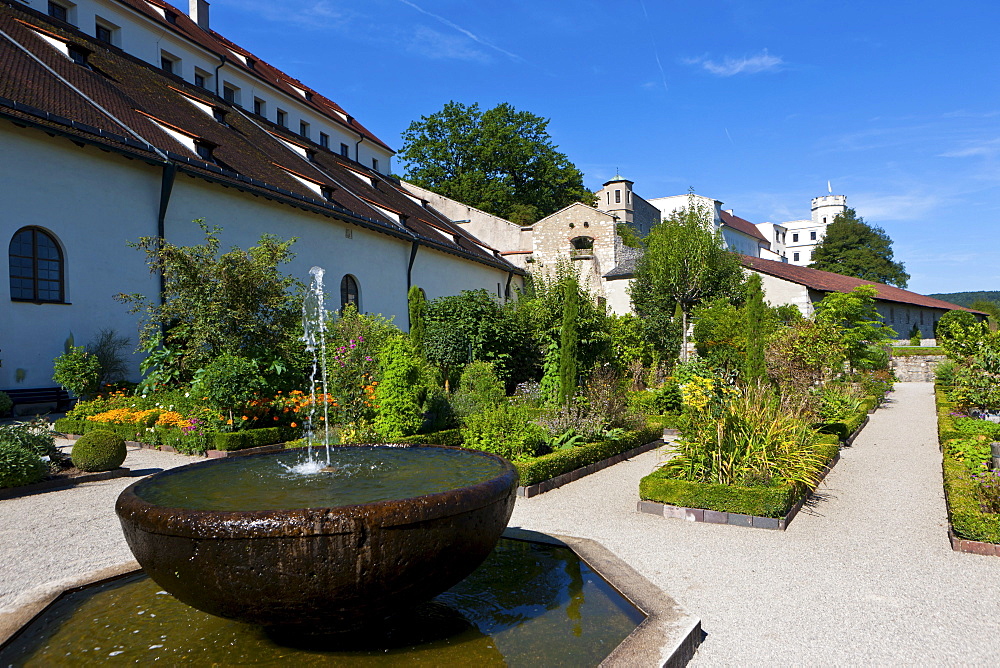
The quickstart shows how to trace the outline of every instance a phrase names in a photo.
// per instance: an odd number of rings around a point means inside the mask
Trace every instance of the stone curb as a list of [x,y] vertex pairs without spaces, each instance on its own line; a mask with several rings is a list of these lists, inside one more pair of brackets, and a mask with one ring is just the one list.
[[519,486],[516,493],[518,497],[530,498],[552,490],[623,461],[652,450],[664,444],[664,440],[656,440],[605,459],[529,486]]
[[0,500],[11,499],[43,492],[68,488],[81,484],[100,481],[129,476],[131,472],[129,468],[121,467],[111,471],[97,472],[69,478],[50,480],[24,486],[0,489]]
[[[675,506],[651,501],[640,500],[637,505],[637,512],[682,520],[754,528],[786,531],[788,525],[815,491],[815,488],[802,496],[783,518],[773,518],[747,515],[743,514]],[[825,468],[820,477],[820,483],[841,458],[839,452]]]
[[597,541],[582,538],[536,532],[510,526],[503,534],[505,538],[546,543],[570,548],[596,573],[645,615],[646,619],[601,662],[602,667],[664,666],[670,668],[685,666],[694,655],[703,637],[700,619],[688,612],[674,599]]
[[1000,556],[1000,545],[996,544],[958,538],[950,528],[948,533],[951,546],[954,551],[990,556]]

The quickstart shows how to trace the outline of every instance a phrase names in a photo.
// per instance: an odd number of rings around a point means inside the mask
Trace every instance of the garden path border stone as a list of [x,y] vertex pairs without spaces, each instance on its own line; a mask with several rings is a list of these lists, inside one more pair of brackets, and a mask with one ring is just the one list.
[[88,473],[78,476],[54,479],[28,485],[0,489],[0,500],[10,499],[53,490],[58,490],[86,483],[112,479],[130,475],[130,468],[120,467],[111,471]]
[[963,539],[956,536],[953,531],[949,528],[948,534],[952,549],[957,552],[962,552],[987,556],[1000,556],[1000,544],[989,543],[985,542]]

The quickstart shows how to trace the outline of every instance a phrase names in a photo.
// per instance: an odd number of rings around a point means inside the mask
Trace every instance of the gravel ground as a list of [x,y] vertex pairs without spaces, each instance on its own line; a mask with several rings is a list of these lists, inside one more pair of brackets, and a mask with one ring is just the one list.
[[[89,572],[131,561],[132,556],[124,540],[119,522],[114,512],[114,504],[120,491],[142,476],[202,459],[129,446],[125,466],[131,469],[131,476],[81,485],[71,488],[0,501],[0,614],[10,612],[39,593]],[[73,442],[59,438],[56,443],[67,453]]]
[[686,522],[636,513],[638,480],[655,467],[660,454],[651,452],[533,499],[518,499],[511,526],[596,539],[662,588],[701,621],[706,635],[692,665],[718,665],[995,664],[1000,661],[1000,558],[952,552],[948,541],[932,384],[899,383],[886,406],[871,416],[871,421],[821,486],[819,499],[800,513],[785,532]]
[[[826,479],[817,502],[800,513],[785,532],[685,522],[636,513],[638,479],[654,468],[663,454],[653,451],[538,497],[518,500],[510,526],[595,539],[617,554],[701,619],[706,636],[693,665],[993,664],[1000,661],[1000,558],[952,552],[949,545],[936,434],[932,384],[902,382]],[[131,560],[112,508],[116,497],[135,478],[124,478],[0,502],[0,613],[8,612],[40,590],[91,571]],[[148,450],[131,450],[125,464],[138,474],[189,463],[194,458]]]

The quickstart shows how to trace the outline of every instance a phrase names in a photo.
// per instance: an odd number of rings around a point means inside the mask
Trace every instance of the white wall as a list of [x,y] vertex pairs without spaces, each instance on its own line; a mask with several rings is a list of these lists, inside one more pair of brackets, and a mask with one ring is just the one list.
[[[143,254],[124,245],[142,235],[155,236],[161,170],[92,147],[80,148],[64,139],[50,139],[40,131],[20,129],[3,120],[0,127],[0,244],[5,252],[0,282],[0,388],[52,387],[52,360],[64,351],[64,343],[72,332],[76,345],[84,345],[104,327],[111,327],[137,342],[136,318],[112,297],[119,292],[138,292],[155,296],[158,284],[144,264]],[[67,304],[38,304],[10,301],[8,248],[15,231],[32,224],[51,232],[63,249]],[[24,369],[24,381],[16,382],[17,369]],[[137,357],[133,365],[133,377],[137,377]]]

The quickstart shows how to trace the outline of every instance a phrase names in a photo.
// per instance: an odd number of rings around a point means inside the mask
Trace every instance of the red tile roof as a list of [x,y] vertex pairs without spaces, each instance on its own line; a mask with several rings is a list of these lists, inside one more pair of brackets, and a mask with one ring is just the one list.
[[741,260],[744,266],[750,269],[795,283],[817,291],[847,293],[859,286],[870,285],[876,289],[880,300],[918,306],[948,310],[963,310],[978,314],[982,312],[892,286],[806,267],[793,265],[776,261],[741,255]]
[[722,209],[719,214],[723,224],[728,226],[747,235],[767,244],[770,242],[763,236],[759,230],[753,223],[734,215]]
[[[444,215],[413,201],[396,181],[231,104],[224,99],[36,11],[17,5],[0,4],[0,28],[15,41],[0,38],[0,117],[160,164],[168,161],[187,173],[357,224],[519,274],[523,273]],[[89,51],[89,69],[76,64],[38,37],[32,25]],[[172,127],[213,147],[214,162],[206,162],[163,129]],[[176,27],[187,27],[206,41],[210,35],[179,13]],[[193,99],[225,113],[222,123],[191,103]],[[295,176],[328,188],[329,198],[324,198]],[[142,11],[160,17],[141,0],[120,0]],[[400,215],[398,222],[372,204]],[[282,140],[303,148],[301,152],[287,146]]]

